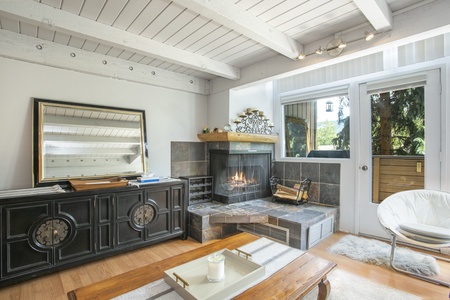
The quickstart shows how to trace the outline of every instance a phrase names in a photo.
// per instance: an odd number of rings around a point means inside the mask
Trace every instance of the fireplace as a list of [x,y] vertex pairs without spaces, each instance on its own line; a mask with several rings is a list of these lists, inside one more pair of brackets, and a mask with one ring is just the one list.
[[270,196],[270,188],[269,181],[271,162],[271,151],[253,150],[246,151],[232,150],[210,150],[210,173],[214,179],[213,194],[212,196],[214,200],[228,204],[246,201]]

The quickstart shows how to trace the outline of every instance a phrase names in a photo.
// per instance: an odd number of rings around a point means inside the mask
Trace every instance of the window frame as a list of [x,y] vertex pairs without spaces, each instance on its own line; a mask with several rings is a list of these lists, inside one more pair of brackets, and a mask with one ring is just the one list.
[[[351,84],[345,84],[347,85],[342,85],[324,89],[317,89],[300,93],[298,92],[285,95],[280,95],[279,101],[280,109],[280,147],[281,152],[279,157],[284,160],[304,160],[309,161],[313,159],[325,160],[336,159],[344,159],[349,160],[351,156],[347,157],[292,157],[286,156],[287,151],[286,138],[286,119],[285,110],[287,105],[304,102],[310,102],[321,99],[333,97],[345,96],[349,99],[351,107],[350,95],[349,97],[350,92],[349,88]],[[308,130],[311,131],[312,125],[308,123]]]

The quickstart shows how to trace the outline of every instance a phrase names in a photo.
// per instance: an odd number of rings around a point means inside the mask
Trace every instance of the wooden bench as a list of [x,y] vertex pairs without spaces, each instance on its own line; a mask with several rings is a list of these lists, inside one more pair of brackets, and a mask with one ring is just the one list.
[[[225,248],[230,249],[235,249],[258,239],[259,237],[246,233],[241,233],[216,242],[211,243],[194,250],[157,262],[87,286],[68,292],[68,297],[70,300],[103,299],[109,299],[133,290],[151,282],[164,278],[164,271],[190,261],[207,255],[213,252]],[[270,296],[273,299],[298,299],[303,297],[311,291],[314,287],[319,286],[318,299],[326,299],[330,292],[330,285],[326,278],[327,274],[336,267],[335,263],[316,257],[305,252],[305,253],[277,272],[260,283],[250,288],[234,299],[266,299]]]

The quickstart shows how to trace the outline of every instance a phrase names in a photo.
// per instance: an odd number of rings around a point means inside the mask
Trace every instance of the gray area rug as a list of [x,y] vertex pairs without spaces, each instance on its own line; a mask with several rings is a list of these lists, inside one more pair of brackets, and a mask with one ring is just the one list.
[[[366,263],[390,268],[390,254],[391,248],[390,244],[377,240],[360,237],[352,235],[346,235],[328,249],[329,252],[346,256],[352,259]],[[439,267],[435,259],[431,256],[425,255],[406,248],[397,247],[395,251],[394,265],[400,269],[427,276],[433,276],[439,274]]]

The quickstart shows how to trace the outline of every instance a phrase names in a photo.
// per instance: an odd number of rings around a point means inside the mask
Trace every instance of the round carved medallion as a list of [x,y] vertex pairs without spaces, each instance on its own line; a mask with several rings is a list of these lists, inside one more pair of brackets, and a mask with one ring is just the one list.
[[37,229],[35,235],[36,241],[45,246],[53,246],[60,243],[67,237],[69,230],[69,224],[65,220],[61,219],[51,219],[53,220],[48,220],[41,224]]
[[136,225],[140,226],[144,226],[148,224],[153,220],[155,216],[155,211],[154,209],[151,205],[147,204],[142,205],[144,206],[139,206],[135,211],[133,215],[133,220]]

